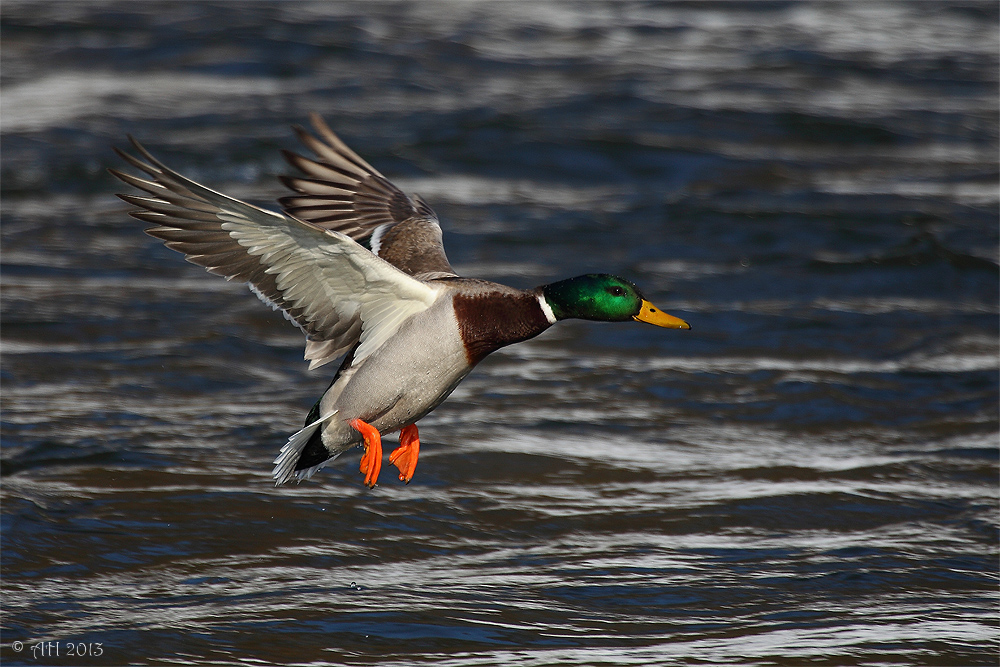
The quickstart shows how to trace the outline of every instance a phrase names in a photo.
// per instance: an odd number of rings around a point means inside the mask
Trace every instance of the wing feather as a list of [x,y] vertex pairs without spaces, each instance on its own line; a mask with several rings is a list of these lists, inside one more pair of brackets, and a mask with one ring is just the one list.
[[[312,125],[319,139],[300,127],[294,127],[300,141],[316,155],[318,159],[310,159],[289,151],[282,151],[288,162],[302,173],[304,177],[281,176],[282,182],[297,193],[279,200],[286,213],[324,228],[338,231],[367,246],[375,253],[410,275],[425,279],[455,275],[444,251],[440,226],[436,215],[423,201],[406,195],[344,144],[317,114],[311,114]],[[404,226],[407,232],[384,236],[389,240],[377,245],[371,238],[378,228]]]
[[[140,208],[130,213],[133,217],[155,224],[147,232],[186,256],[188,260],[230,280],[244,280],[265,303],[280,310],[307,334],[306,356],[312,369],[330,361],[357,345],[353,363],[358,364],[394,334],[403,321],[432,304],[440,291],[402,272],[338,231],[323,229],[288,215],[271,212],[211,190],[167,168],[130,136],[133,145],[143,159],[118,151],[128,163],[148,174],[152,181],[111,170],[112,174],[150,196],[118,195],[125,201]],[[347,157],[335,166],[344,170],[362,168]]]

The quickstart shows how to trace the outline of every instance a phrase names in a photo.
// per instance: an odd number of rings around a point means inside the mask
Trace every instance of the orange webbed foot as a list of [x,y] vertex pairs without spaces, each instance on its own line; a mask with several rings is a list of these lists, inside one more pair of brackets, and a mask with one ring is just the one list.
[[380,433],[371,425],[359,419],[349,421],[350,426],[361,433],[364,439],[365,450],[360,463],[360,470],[365,476],[365,485],[372,489],[375,485],[380,472],[382,461],[382,450]]
[[403,428],[400,433],[400,446],[391,453],[389,461],[400,470],[399,479],[409,484],[414,474],[418,459],[420,446],[418,430],[416,424],[412,424]]

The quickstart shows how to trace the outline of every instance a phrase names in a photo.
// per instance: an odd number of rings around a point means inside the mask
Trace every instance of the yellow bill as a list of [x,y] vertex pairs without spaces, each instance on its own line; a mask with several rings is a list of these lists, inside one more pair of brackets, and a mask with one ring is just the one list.
[[660,310],[647,300],[643,299],[640,312],[633,317],[637,321],[648,323],[661,327],[677,329],[691,329],[690,325],[683,320],[668,314]]

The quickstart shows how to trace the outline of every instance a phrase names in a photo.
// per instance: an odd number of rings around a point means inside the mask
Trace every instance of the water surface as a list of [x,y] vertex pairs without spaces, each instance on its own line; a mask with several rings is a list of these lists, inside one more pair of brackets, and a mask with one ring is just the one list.
[[[870,665],[991,665],[997,662],[998,241],[997,12],[995,3],[147,3],[5,3],[2,20],[2,152],[3,664]],[[461,273],[524,287],[596,270],[628,276],[660,307],[693,323],[692,332],[571,321],[489,358],[421,425],[423,451],[414,481],[405,487],[386,469],[376,490],[365,490],[351,453],[303,484],[273,488],[270,461],[328,383],[332,368],[306,372],[300,333],[245,290],[207,274],[141,233],[104,169],[121,164],[110,149],[131,132],[175,168],[219,190],[266,205],[282,193],[280,148],[296,148],[290,123],[318,110],[355,149],[406,190],[427,198],[442,219],[449,256]],[[60,656],[40,656],[40,642],[58,642]]]

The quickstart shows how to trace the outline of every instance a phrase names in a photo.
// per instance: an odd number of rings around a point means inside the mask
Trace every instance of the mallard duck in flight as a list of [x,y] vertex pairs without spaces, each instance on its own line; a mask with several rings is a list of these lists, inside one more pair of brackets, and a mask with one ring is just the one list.
[[537,336],[557,321],[572,318],[613,322],[634,320],[668,328],[689,329],[689,324],[656,308],[627,280],[607,274],[584,275],[526,290],[458,276],[446,259],[438,217],[422,199],[405,194],[345,145],[315,113],[310,117],[317,136],[295,126],[298,137],[317,157],[309,158],[284,150],[284,157],[305,176],[280,178],[295,194],[279,199],[283,213],[269,211],[213,191],[169,169],[129,136],[141,159],[116,149],[123,159],[149,176],[151,181],[111,169],[112,175],[148,194],[141,196],[120,193],[119,198],[139,208],[129,215],[154,225],[145,231],[213,274],[244,282],[267,304],[280,311],[306,334],[305,357],[311,370],[347,354],[327,390],[308,413],[304,427],[289,438],[276,459],[272,475],[276,483],[306,479],[348,449],[363,443],[360,470],[368,487],[376,485],[382,463],[381,435],[400,431],[400,446],[389,455],[403,482],[411,481],[420,451],[416,422],[438,406],[483,357],[502,347]]

